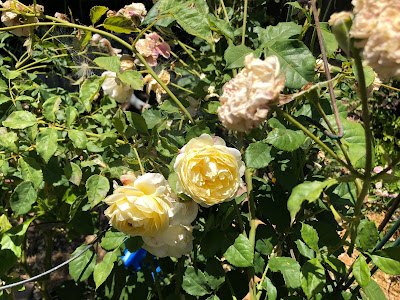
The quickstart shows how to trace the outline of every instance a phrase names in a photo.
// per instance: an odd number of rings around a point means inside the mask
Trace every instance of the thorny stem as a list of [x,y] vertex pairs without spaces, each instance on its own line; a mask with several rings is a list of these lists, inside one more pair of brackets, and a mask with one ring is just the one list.
[[[245,170],[245,178],[246,182],[248,199],[249,211],[249,226],[250,224],[249,240],[252,246],[254,252],[255,243],[256,229],[255,203],[254,200],[252,180],[253,170],[249,168]],[[256,296],[254,266],[248,267],[248,271],[250,279],[249,284],[249,292],[251,300],[255,300]]]
[[247,12],[248,0],[244,0],[244,11],[243,22],[242,39],[242,45],[245,45],[245,38],[246,26],[247,16]]
[[319,21],[318,12],[316,5],[315,0],[311,0],[311,3],[313,11],[316,29],[320,46],[323,61],[326,72],[326,76],[328,83],[328,87],[331,100],[332,104],[332,108],[334,113],[336,122],[338,129],[338,135],[332,130],[333,128],[331,124],[327,123],[332,132],[328,134],[328,136],[335,139],[340,139],[343,135],[343,129],[340,118],[334,93],[332,84],[330,81],[331,79],[328,62],[321,30]]
[[333,158],[337,160],[337,162],[348,169],[354,174],[358,176],[359,173],[351,166],[339,158],[339,156],[335,153],[325,144],[305,127],[286,112],[275,106],[271,108],[279,114],[280,114],[295,126],[297,127],[313,140],[320,146]]

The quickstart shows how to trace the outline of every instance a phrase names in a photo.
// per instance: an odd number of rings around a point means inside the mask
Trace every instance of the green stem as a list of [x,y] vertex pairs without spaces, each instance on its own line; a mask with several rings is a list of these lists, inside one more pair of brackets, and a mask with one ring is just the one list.
[[183,275],[183,271],[185,259],[185,256],[183,256],[178,259],[177,268],[177,270],[176,277],[177,275],[175,289],[175,294],[178,295],[180,294],[181,287],[182,285]]
[[148,255],[150,262],[151,268],[154,276],[154,280],[157,291],[158,297],[159,300],[163,300],[163,296],[161,291],[161,287],[158,274],[156,270],[156,268],[154,264],[153,257],[150,256],[152,255]]
[[[252,246],[254,253],[255,244],[256,228],[255,203],[253,193],[252,177],[253,171],[251,168],[245,170],[245,178],[246,182],[248,199],[249,211],[249,226],[250,224],[249,240]],[[250,267],[249,266],[248,271],[250,279],[249,284],[249,292],[251,300],[256,300],[255,277],[254,265]]]
[[275,106],[276,107],[272,107],[272,109],[282,116],[295,126],[297,127],[313,140],[320,146],[333,158],[337,160],[340,164],[348,169],[354,174],[358,176],[359,173],[352,167],[347,164],[347,163],[340,159],[338,155],[335,153],[325,144],[305,127],[286,112]]
[[224,0],[220,0],[221,5],[223,9],[224,15],[226,19],[226,20],[229,24],[230,22],[226,9],[224,2]]
[[173,83],[174,82],[170,82],[170,85],[182,90],[190,94],[194,94],[194,92],[185,88],[182,87],[178,85]]
[[247,16],[247,12],[248,0],[244,0],[244,11],[243,22],[242,39],[242,45],[245,45],[245,38],[246,26]]
[[[30,67],[36,64],[40,63],[49,59],[51,59],[63,57],[70,56],[67,54],[59,54],[61,55],[56,55],[51,57],[47,57],[33,62],[18,69],[15,71],[21,71],[25,70]],[[21,63],[22,65],[22,62]]]
[[179,40],[177,40],[177,42],[182,48],[191,58],[193,61],[197,63],[198,61],[189,50],[184,43],[183,43]]
[[246,232],[245,232],[242,218],[240,212],[239,208],[234,198],[233,203],[235,212],[237,219],[240,232],[244,233],[243,234],[247,236]]

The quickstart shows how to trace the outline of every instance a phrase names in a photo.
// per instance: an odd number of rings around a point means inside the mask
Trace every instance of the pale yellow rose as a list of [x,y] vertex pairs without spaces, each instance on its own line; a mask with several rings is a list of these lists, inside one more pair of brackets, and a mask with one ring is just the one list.
[[226,201],[232,200],[236,195],[242,181],[241,178],[244,174],[245,166],[241,158],[240,152],[236,149],[227,147],[224,141],[218,137],[212,137],[207,134],[202,134],[201,136],[190,140],[180,151],[175,161],[174,168],[178,176],[177,191],[186,194],[203,207],[208,207]]
[[219,99],[221,104],[218,110],[218,116],[224,126],[228,129],[240,131],[249,131],[264,122],[268,114],[271,105],[279,104],[279,96],[284,87],[285,77],[279,75],[280,71],[280,66],[277,56],[272,56],[268,57],[264,60],[254,58],[253,54],[251,53],[246,56],[244,61],[245,67],[237,76],[225,84],[223,88],[223,94]]
[[109,196],[103,201],[110,206],[104,212],[109,219],[109,223],[118,230],[132,236],[154,236],[168,228],[170,218],[173,214],[172,209],[172,204],[176,198],[165,179],[161,174],[151,173],[147,173],[137,178],[132,174],[122,176],[121,180],[125,185],[116,189],[113,194]]
[[167,229],[154,236],[149,236],[143,237],[144,243],[142,247],[150,253],[161,258],[166,256],[178,258],[190,252],[193,248],[193,244],[192,227],[188,226],[178,225],[174,225],[167,228]]
[[103,92],[113,98],[116,102],[120,103],[124,103],[129,101],[131,96],[133,93],[133,91],[129,85],[122,82],[118,79],[118,77],[116,73],[110,71],[102,72],[102,76],[106,76],[106,78],[103,83],[102,86]]

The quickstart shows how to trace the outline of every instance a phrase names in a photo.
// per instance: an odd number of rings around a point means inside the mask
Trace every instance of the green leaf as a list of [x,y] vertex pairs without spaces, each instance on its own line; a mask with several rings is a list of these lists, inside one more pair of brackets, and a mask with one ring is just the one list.
[[328,180],[321,182],[322,181],[305,182],[296,186],[293,190],[288,200],[287,205],[291,218],[291,223],[293,223],[296,215],[300,209],[302,204],[304,201],[313,202],[317,200],[322,192],[324,188],[329,187],[338,182],[334,179],[328,179]]
[[71,162],[65,166],[65,174],[68,180],[72,183],[78,186],[79,186],[80,183],[82,179],[82,171],[78,165],[72,162]]
[[68,131],[68,135],[71,140],[72,140],[73,144],[76,148],[82,149],[86,149],[86,146],[88,142],[88,140],[85,133],[83,131],[79,130],[74,130],[72,129]]
[[384,293],[380,287],[376,282],[375,280],[371,279],[367,285],[362,289],[365,294],[368,298],[370,300],[387,300],[387,299]]
[[68,127],[72,125],[79,114],[76,108],[71,106],[68,106],[65,110],[66,120],[66,124]]
[[261,141],[259,141],[249,145],[245,152],[245,159],[246,165],[248,168],[252,168],[256,169],[265,168],[270,162],[274,160],[274,156],[271,156],[271,151],[272,147],[268,145]]
[[126,238],[126,234],[123,233],[118,231],[107,231],[105,235],[102,239],[101,242],[101,246],[104,250],[109,251],[113,250],[120,246],[124,241]]
[[0,234],[12,228],[12,226],[9,221],[6,215],[4,214],[3,213],[0,217]]
[[[163,14],[169,14],[168,11],[169,7],[165,7],[165,3],[168,1],[157,1],[152,7],[143,20],[141,24],[144,25],[148,25],[154,22],[158,16],[162,15]],[[157,23],[153,26],[168,27],[173,21],[174,23],[174,18],[172,17],[165,17],[156,22]],[[183,5],[178,2],[178,5]],[[160,9],[160,3],[161,4],[161,8],[163,9]]]
[[216,290],[225,282],[225,272],[220,263],[217,259],[213,258],[209,258],[207,261],[206,268],[205,266],[204,274],[211,289],[215,291]]
[[[71,262],[69,264],[69,272],[72,278],[77,282],[81,282],[87,279],[92,273],[94,269],[96,262],[97,255],[94,253],[93,248],[91,248]],[[83,244],[76,249],[72,254],[71,257],[75,256],[82,251],[89,245]]]
[[25,221],[21,224],[10,229],[6,232],[1,235],[0,236],[0,240],[1,250],[8,249],[12,251],[17,257],[21,257],[21,247],[27,228],[28,230],[29,224],[36,218],[34,217]]
[[299,148],[304,142],[306,138],[305,134],[301,130],[296,131],[288,129],[277,128],[271,131],[268,135],[265,141],[271,144],[277,148],[281,150],[288,151],[293,151]]
[[278,40],[282,40],[286,39],[295,38],[299,35],[300,35],[303,27],[293,22],[281,22],[275,26],[267,26],[266,29],[261,29],[258,33],[261,45],[262,44],[269,43],[273,43]]
[[98,264],[94,267],[93,278],[96,285],[96,289],[106,280],[112,271],[113,269],[114,263],[117,259],[117,254],[113,252],[108,252],[104,257],[102,262]]
[[324,261],[328,264],[330,265],[333,270],[342,274],[345,274],[347,271],[346,265],[340,260],[336,257],[332,255],[331,255],[327,257],[324,256]]
[[[374,82],[375,78],[375,74],[372,68],[368,66],[364,66],[363,69],[365,78],[365,82],[367,87],[371,85]],[[358,82],[359,80],[359,75],[356,67],[353,67],[353,72],[357,80]]]
[[202,271],[198,269],[197,272],[192,266],[188,266],[185,272],[183,277],[182,288],[189,294],[195,296],[203,296],[209,293],[208,289],[207,288],[207,281],[205,276]]
[[0,261],[2,262],[0,265],[0,276],[3,277],[2,275],[4,274],[12,267],[17,263],[18,259],[18,258],[11,250],[7,249],[3,249],[1,250],[0,251]]
[[32,126],[36,124],[36,116],[31,113],[27,111],[13,111],[7,118],[7,119],[2,122],[3,126],[8,127],[14,129],[23,129]]
[[118,56],[111,56],[107,57],[98,57],[93,60],[93,62],[97,64],[98,66],[102,68],[113,72],[118,73],[120,72],[120,60]]
[[374,264],[380,269],[384,272],[391,275],[400,275],[400,246],[396,246],[398,247],[392,247],[382,250],[376,251],[371,255],[369,256],[371,257]]
[[6,148],[11,151],[16,152],[18,151],[18,148],[16,143],[18,140],[18,136],[15,132],[11,131],[8,132],[6,128],[4,127],[0,127],[0,145]]
[[20,76],[21,74],[21,72],[13,70],[10,70],[8,69],[4,66],[3,65],[0,69],[3,76],[7,79],[12,80]]
[[140,73],[137,71],[130,70],[126,70],[121,74],[119,73],[117,74],[119,79],[123,82],[129,85],[132,89],[137,90],[142,90],[143,88],[143,80]]
[[317,258],[315,258],[310,260],[303,265],[301,269],[301,285],[303,290],[309,299],[310,298],[317,293],[321,292],[324,287],[326,282],[326,278],[324,268],[320,263]]
[[43,173],[41,169],[39,164],[37,163],[35,159],[28,157],[25,158],[25,160],[22,156],[18,161],[19,166],[21,170],[21,174],[23,179],[26,181],[31,181],[33,184],[34,188],[38,188],[41,183],[42,183],[43,179]]
[[142,117],[145,119],[148,129],[153,129],[157,124],[161,123],[162,119],[162,116],[161,111],[157,110],[147,109],[142,113]]
[[258,226],[256,234],[256,242],[255,249],[262,254],[266,256],[270,255],[272,252],[274,247],[277,245],[278,241],[277,235],[274,229],[271,225],[267,225]]
[[53,122],[56,120],[55,112],[58,111],[61,103],[61,97],[59,96],[53,96],[55,97],[51,97],[44,102],[43,105],[43,114],[48,121]]
[[10,205],[15,214],[16,215],[20,215],[25,214],[29,212],[32,206],[32,204],[36,202],[37,198],[37,193],[31,181],[23,181],[16,187],[10,198]]
[[244,67],[244,59],[246,55],[247,55],[254,52],[251,49],[246,47],[246,46],[242,44],[238,46],[231,45],[227,48],[224,54],[224,58],[226,62],[226,68],[229,69],[240,68]]
[[301,41],[295,40],[279,40],[272,44],[267,44],[265,51],[265,56],[277,55],[280,63],[281,72],[285,72],[285,76],[286,80],[285,85],[289,88],[299,89],[305,84],[313,81],[315,72],[314,70],[315,66],[315,59],[310,50]]
[[196,36],[205,40],[209,43],[213,43],[211,30],[207,19],[205,14],[201,13],[196,9],[187,5],[176,9],[170,9],[169,11],[174,18],[181,27],[188,33],[192,35]]
[[130,237],[126,240],[125,245],[129,252],[133,253],[139,250],[143,245],[143,240],[140,236],[136,236],[134,237]]
[[89,177],[86,183],[86,188],[89,202],[91,203],[91,207],[93,208],[95,206],[104,199],[108,192],[110,188],[110,187],[108,179],[102,176],[96,174]]
[[330,31],[330,28],[328,23],[326,22],[322,22],[320,23],[321,29],[321,31],[324,43],[325,49],[327,53],[328,57],[332,55],[337,50],[339,46],[334,34]]
[[302,255],[307,258],[311,259],[315,258],[315,252],[306,245],[302,240],[299,239],[295,241],[295,243],[301,255]]
[[117,33],[124,33],[128,34],[134,31],[136,27],[132,26],[132,21],[122,16],[111,16],[107,18],[106,18],[103,24],[104,28]]
[[90,9],[90,18],[93,25],[97,22],[98,22],[101,17],[108,11],[108,8],[104,6],[95,6]]
[[362,288],[366,287],[370,280],[371,275],[370,273],[370,269],[362,254],[360,254],[353,264],[353,270],[352,270],[354,277],[358,283]]
[[146,134],[148,134],[148,130],[146,122],[144,118],[139,114],[134,112],[126,111],[125,112],[128,122],[135,127],[139,133]]
[[277,290],[275,286],[273,284],[271,280],[267,277],[266,277],[263,282],[262,284],[262,288],[267,291],[267,300],[276,300],[277,298]]
[[299,263],[291,258],[287,257],[278,257],[272,256],[268,262],[268,265],[271,271],[276,272],[281,272],[284,278],[286,284],[288,288],[296,288],[300,287],[300,267]]
[[36,149],[39,155],[43,156],[41,157],[45,160],[46,164],[53,155],[57,149],[58,144],[57,143],[58,134],[56,129],[52,128],[45,128],[43,131],[39,132],[39,133],[36,138],[36,142],[37,146]]
[[100,90],[102,84],[105,79],[105,77],[100,77],[96,75],[94,75],[89,78],[85,80],[80,89],[79,94],[79,99],[82,104],[85,108],[87,112],[91,112],[91,103],[95,97],[96,95]]
[[307,224],[303,223],[302,222],[301,235],[305,243],[312,249],[316,252],[319,252],[319,248],[318,243],[319,239],[317,231],[311,226]]
[[213,14],[208,14],[207,18],[211,27],[216,27],[210,29],[214,30],[223,35],[227,38],[233,41],[235,39],[234,32],[234,31],[230,24],[225,20],[220,19],[216,18]]
[[362,220],[360,224],[357,229],[357,234],[356,241],[355,241],[357,245],[360,249],[362,251],[368,251],[373,249],[376,245],[379,239],[379,233],[376,226],[375,222],[373,221]]
[[224,256],[228,261],[230,263],[235,266],[240,267],[249,267],[253,265],[254,253],[253,247],[247,237],[241,234],[235,240],[234,244],[229,247],[224,254]]

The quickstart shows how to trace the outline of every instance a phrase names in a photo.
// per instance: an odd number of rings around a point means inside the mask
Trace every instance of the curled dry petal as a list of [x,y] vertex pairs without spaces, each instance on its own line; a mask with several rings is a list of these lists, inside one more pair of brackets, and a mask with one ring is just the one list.
[[285,80],[284,76],[279,76],[280,68],[279,62],[277,56],[272,56],[268,57],[264,60],[254,58],[252,53],[245,57],[245,68],[234,78],[223,86],[223,94],[220,98],[221,105],[218,109],[218,116],[224,126],[229,129],[240,131],[249,131],[262,123],[266,118],[271,105],[280,104],[279,95],[283,88]]
[[[148,95],[152,91],[156,93],[156,99],[159,104],[161,104],[161,100],[162,94],[166,94],[166,92],[156,80],[149,74],[145,76],[143,80],[144,84],[147,84],[146,91]],[[158,76],[164,84],[168,85],[170,82],[170,75],[167,71],[163,70],[158,74]]]

